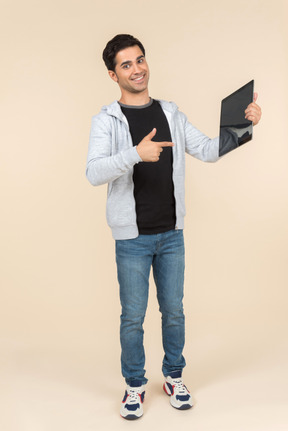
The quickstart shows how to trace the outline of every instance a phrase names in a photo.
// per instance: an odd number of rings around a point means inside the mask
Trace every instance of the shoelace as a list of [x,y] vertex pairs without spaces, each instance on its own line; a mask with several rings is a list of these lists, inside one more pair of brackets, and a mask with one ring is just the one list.
[[130,403],[134,403],[139,402],[139,398],[138,398],[140,390],[140,388],[130,388],[128,392],[129,402]]
[[180,394],[187,394],[188,392],[182,381],[182,379],[176,379],[178,380],[173,379],[173,385],[175,385],[174,388],[175,391]]

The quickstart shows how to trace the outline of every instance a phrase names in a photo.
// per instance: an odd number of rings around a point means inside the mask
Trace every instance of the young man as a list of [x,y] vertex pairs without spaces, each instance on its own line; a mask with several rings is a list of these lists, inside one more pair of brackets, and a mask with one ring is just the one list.
[[[185,115],[178,110],[175,104],[150,98],[148,90],[149,70],[143,45],[134,36],[122,34],[114,37],[104,49],[103,58],[110,76],[119,86],[121,93],[120,99],[103,108],[92,120],[86,175],[93,186],[108,183],[107,206],[107,220],[116,243],[116,260],[122,310],[120,332],[122,373],[127,385],[120,413],[125,419],[136,419],[142,416],[146,379],[144,370],[145,356],[143,344],[143,324],[147,306],[149,275],[152,266],[162,320],[162,336],[164,353],[162,368],[165,380],[163,388],[170,397],[170,404],[181,411],[192,407],[192,399],[182,380],[182,371],[185,365],[183,354],[185,332],[183,308],[184,256],[183,230],[185,213],[184,194],[184,180],[185,152],[205,162],[216,162],[219,158],[219,138],[209,139],[189,123]],[[260,107],[254,102],[245,110],[246,118],[257,124],[261,116]],[[230,150],[236,148],[238,144],[232,142]]]

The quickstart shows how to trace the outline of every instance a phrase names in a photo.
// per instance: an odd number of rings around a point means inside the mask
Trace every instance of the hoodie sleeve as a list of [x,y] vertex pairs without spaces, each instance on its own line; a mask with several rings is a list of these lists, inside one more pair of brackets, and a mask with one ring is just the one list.
[[189,122],[183,113],[184,119],[185,141],[185,151],[189,154],[205,162],[215,162],[219,160],[223,155],[233,150],[239,146],[238,143],[237,135],[231,131],[229,133],[225,131],[222,134],[221,139],[218,137],[212,139],[207,136],[201,132]]
[[112,151],[113,139],[115,139],[111,125],[104,123],[99,115],[95,115],[92,119],[87,160],[86,173],[87,178],[92,185],[96,186],[110,182],[120,177],[132,169],[135,164],[141,161],[141,159],[135,147],[132,147],[119,152],[115,155],[111,155]]
[[182,113],[184,120],[185,146],[185,151],[190,155],[202,161],[207,162],[216,162],[219,158],[219,137],[214,138],[212,139],[207,136],[201,132],[188,121],[186,116]]

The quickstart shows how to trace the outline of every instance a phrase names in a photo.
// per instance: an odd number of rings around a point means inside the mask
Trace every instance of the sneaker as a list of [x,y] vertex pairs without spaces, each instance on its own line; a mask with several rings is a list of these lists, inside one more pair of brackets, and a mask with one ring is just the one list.
[[143,386],[136,387],[132,387],[127,385],[121,408],[120,413],[122,417],[128,420],[132,420],[140,418],[143,414],[143,405],[145,392]]
[[175,408],[182,410],[186,410],[192,407],[193,405],[192,399],[190,394],[188,390],[184,384],[183,385],[182,378],[179,372],[179,377],[174,376],[173,379],[171,376],[167,376],[163,388],[166,394],[170,396],[170,404]]

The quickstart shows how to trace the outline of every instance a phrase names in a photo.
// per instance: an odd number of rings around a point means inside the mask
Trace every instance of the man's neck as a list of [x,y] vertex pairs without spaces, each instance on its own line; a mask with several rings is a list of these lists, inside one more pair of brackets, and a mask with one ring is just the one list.
[[119,102],[126,105],[135,106],[140,106],[149,103],[150,99],[148,91],[146,92],[147,91],[140,93],[122,93]]

